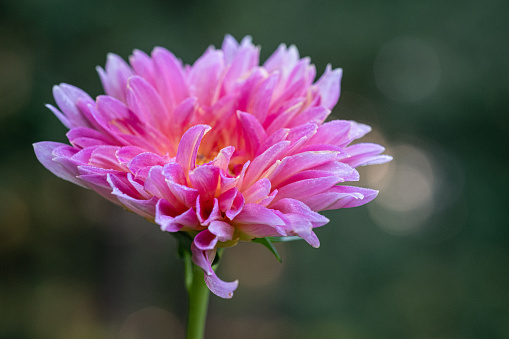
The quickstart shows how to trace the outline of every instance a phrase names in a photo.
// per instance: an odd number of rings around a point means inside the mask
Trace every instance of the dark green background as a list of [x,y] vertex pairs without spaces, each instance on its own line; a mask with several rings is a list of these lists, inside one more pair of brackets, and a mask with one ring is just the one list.
[[167,47],[186,63],[192,63],[211,43],[219,47],[226,32],[239,39],[248,34],[262,47],[262,61],[282,42],[296,45],[303,56],[310,56],[320,75],[328,63],[344,69],[341,100],[333,112],[333,118],[352,119],[373,125],[375,131],[366,139],[382,143],[395,158],[391,164],[362,169],[363,184],[382,190],[378,199],[368,206],[326,213],[332,221],[317,232],[322,244],[317,250],[300,241],[282,246],[283,265],[258,244],[242,244],[226,252],[219,275],[226,279],[240,278],[240,285],[232,301],[212,296],[206,337],[213,338],[509,338],[509,328],[508,165],[509,44],[508,3],[504,1],[259,1],[253,2],[233,0],[169,2],[163,1],[0,0],[0,338],[182,338],[186,307],[182,263],[176,258],[174,239],[151,224],[87,191],[55,177],[36,162],[31,143],[44,140],[65,141],[65,129],[43,104],[54,103],[50,87],[61,82],[73,84],[96,96],[102,92],[94,67],[104,64],[108,51],[127,58],[135,47],[148,52],[156,45]]

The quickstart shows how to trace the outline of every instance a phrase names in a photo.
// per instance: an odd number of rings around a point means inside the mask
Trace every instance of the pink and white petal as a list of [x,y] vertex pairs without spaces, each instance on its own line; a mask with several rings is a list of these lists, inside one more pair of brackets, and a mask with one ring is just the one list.
[[267,137],[267,135],[263,127],[254,115],[245,112],[237,111],[237,115],[241,126],[243,131],[244,139],[246,150],[249,154],[255,154],[261,144]]
[[265,198],[259,201],[258,204],[267,208],[274,199],[278,192],[278,190],[276,189],[272,191],[272,193]]
[[[181,61],[176,58],[171,52],[164,48],[160,47],[156,47],[152,53],[152,58],[154,62],[155,68],[159,77],[155,79],[160,93],[167,93],[168,97],[163,94],[163,101],[170,103],[169,99],[173,101],[176,106],[189,96],[188,95],[187,87]],[[169,105],[168,108],[172,105]]]
[[320,125],[324,122],[331,112],[331,110],[321,106],[314,106],[316,107],[311,107],[307,109],[303,112],[294,117],[287,125],[290,128],[311,122]]
[[330,64],[329,64],[321,78],[317,81],[316,86],[318,87],[321,99],[320,101],[320,105],[325,107],[331,109],[336,105],[339,99],[340,93],[340,84],[342,76],[342,69],[338,69],[332,70]]
[[120,148],[119,146],[105,145],[101,145],[94,148],[93,149],[89,159],[89,165],[90,165],[106,169],[109,169],[121,171],[125,171],[126,170],[118,161],[116,154]]
[[384,163],[392,160],[392,156],[382,155],[378,155],[386,150],[384,147],[380,145],[371,143],[360,143],[348,147],[344,150],[351,156],[345,158],[341,160],[353,167]]
[[129,57],[129,61],[134,72],[138,75],[142,77],[149,82],[152,86],[156,86],[154,65],[152,60],[147,54],[142,51],[135,49],[132,56]]
[[173,116],[172,124],[170,124],[171,131],[177,135],[183,134],[183,129],[190,123],[194,113],[198,107],[198,102],[197,98],[193,97],[189,97],[181,102],[176,106],[174,111]]
[[149,82],[139,76],[131,76],[128,81],[127,86],[127,91],[126,96],[128,108],[136,114],[140,120],[162,131],[166,131],[172,120],[158,93]]
[[201,226],[207,226],[213,221],[222,219],[221,212],[219,206],[218,199],[214,199],[213,201],[203,201],[199,195],[196,199],[195,205],[196,215],[199,221]]
[[[55,156],[55,151],[61,148],[66,148],[73,149],[68,145],[55,142],[39,142],[33,144],[34,150],[37,158],[42,165],[47,169],[58,177],[71,182],[85,188],[88,188],[81,180],[77,178],[79,174],[74,162],[68,161],[64,163],[60,161],[54,161],[59,159],[58,157],[54,160]],[[72,154],[67,157],[60,157],[62,159],[69,159]]]
[[178,148],[176,158],[176,162],[181,165],[186,175],[190,170],[194,170],[196,167],[196,159],[200,143],[205,133],[211,129],[211,127],[207,125],[196,125],[187,130],[181,139]]
[[268,196],[271,190],[271,182],[268,178],[264,178],[259,180],[254,184],[246,189],[243,193],[246,203],[257,203]]
[[195,210],[191,208],[186,211],[182,213],[181,211],[164,199],[160,199],[156,205],[155,222],[161,226],[161,230],[171,232],[176,232],[180,230],[185,227],[191,229],[201,229],[200,224],[196,216]]
[[235,229],[233,226],[226,222],[217,220],[213,221],[209,224],[208,229],[211,233],[215,235],[219,241],[224,242],[232,239]]
[[314,196],[310,196],[301,200],[314,211],[332,210],[334,209],[355,207],[363,205],[373,200],[377,195],[379,191],[359,187],[349,186],[335,186],[325,192]]
[[193,188],[197,189],[203,201],[212,201],[215,196],[217,188],[218,188],[219,172],[220,171],[218,167],[212,166],[202,165],[189,172],[189,179],[191,184]]
[[251,224],[258,224],[272,226],[284,226],[285,224],[283,220],[273,211],[257,204],[245,204],[242,210],[231,222],[236,225]]
[[129,187],[118,178],[111,174],[107,174],[107,180],[110,185],[112,189],[111,193],[116,196],[119,202],[128,209],[137,214],[145,218],[149,219],[153,219],[155,214],[155,208],[158,198],[152,197],[149,199],[144,199],[139,195],[137,191]]
[[273,236],[277,237],[281,236],[285,236],[288,234],[284,230],[284,226],[274,226],[263,224],[240,224],[235,226],[236,231],[240,232],[240,239],[244,241],[248,241],[252,240],[256,238],[261,238]]
[[184,205],[181,201],[177,199],[170,189],[168,185],[167,179],[163,173],[163,168],[160,166],[153,166],[149,171],[148,175],[144,182],[144,188],[147,192],[156,197],[165,199],[173,206],[178,210],[184,210],[189,208]]
[[217,167],[222,171],[227,172],[230,160],[236,149],[232,146],[227,146],[219,151],[218,155],[215,158],[210,164],[216,167]]
[[334,176],[330,176],[328,177],[323,177],[308,179],[303,180],[291,183],[282,187],[278,187],[278,193],[274,200],[275,201],[280,200],[284,198],[290,198],[300,200],[307,197],[321,193],[327,190],[342,180]]
[[211,291],[213,293],[222,298],[232,298],[234,292],[238,286],[238,280],[231,282],[226,282],[219,279],[213,270],[211,266],[211,262],[215,254],[215,250],[210,250],[204,251],[199,249],[193,242],[191,247],[192,253],[192,259],[195,264],[200,267],[204,270],[204,276],[205,282]]
[[229,34],[226,34],[222,44],[222,49],[224,57],[224,61],[226,65],[230,64],[235,56],[239,45],[235,38]]
[[199,196],[198,190],[166,180],[167,184],[171,192],[182,204],[188,208],[195,206],[197,197]]
[[165,165],[164,164],[163,173],[167,181],[175,182],[175,183],[183,185],[187,185],[186,177],[184,172],[181,166],[177,163],[173,162],[170,162]]
[[197,97],[201,105],[208,106],[213,105],[216,100],[220,86],[218,85],[224,66],[224,61],[222,51],[216,50],[209,50],[195,62],[190,71],[187,80],[189,95]]
[[[233,86],[235,82],[242,78],[247,72],[258,65],[259,49],[255,47],[251,44],[243,44],[235,51],[235,55],[229,63],[229,67],[224,79],[224,84],[227,92],[233,90]],[[226,56],[225,59],[226,62]]]
[[159,199],[156,205],[155,216],[155,223],[159,225],[162,231],[174,232],[178,232],[183,228],[182,224],[175,223],[174,220],[175,218],[171,215],[176,215],[178,210],[165,199]]
[[284,170],[282,171],[276,176],[271,177],[272,186],[276,187],[280,184],[294,175],[298,173],[335,160],[338,158],[338,154],[335,152],[325,152],[305,152],[296,154],[285,158],[284,164],[282,164]]
[[113,53],[109,53],[107,57],[107,63],[106,61],[105,71],[98,67],[97,70],[101,79],[105,92],[110,96],[117,98],[121,101],[126,102],[126,90],[128,78],[133,75],[132,69],[129,66],[121,57]]
[[251,164],[248,168],[241,187],[248,187],[257,180],[264,171],[274,163],[285,149],[290,145],[290,141],[281,141],[274,145],[258,156],[253,160]]
[[139,154],[147,152],[146,150],[140,147],[134,146],[123,146],[125,147],[121,147],[116,153],[116,156],[118,161],[120,165],[125,167],[128,168],[128,166],[129,162]]
[[135,175],[135,177],[140,178],[146,178],[150,169],[154,166],[163,166],[165,163],[164,158],[154,153],[149,152],[145,152],[135,156],[127,165],[127,167],[131,173]]
[[70,130],[66,135],[69,140],[73,146],[80,148],[84,148],[92,146],[105,145],[109,145],[113,144],[112,140],[106,137],[101,133],[96,130],[86,127],[75,127]]
[[195,244],[197,248],[203,251],[206,250],[213,250],[216,245],[218,241],[218,237],[207,229],[205,229],[196,235],[193,242]]
[[279,74],[276,73],[271,75],[266,79],[261,82],[254,90],[251,94],[247,103],[246,111],[254,115],[258,121],[262,124],[264,123],[271,103],[272,97],[276,84],[279,79]]
[[275,132],[270,135],[266,140],[264,140],[258,149],[256,153],[256,157],[262,153],[275,144],[286,139],[290,131],[290,129],[285,128],[281,128]]
[[320,126],[316,134],[309,140],[308,144],[330,144],[343,147],[350,143],[353,140],[360,138],[370,131],[370,127],[366,125],[357,123],[352,121],[338,120],[333,120]]
[[271,204],[269,208],[274,209],[281,211],[284,214],[293,214],[298,215],[302,220],[306,220],[310,222],[313,227],[317,227],[322,226],[326,224],[331,220],[310,209],[306,204],[301,201],[289,198],[285,198]]
[[235,197],[231,205],[225,212],[226,217],[232,220],[241,212],[245,204],[245,200],[243,195],[239,192]]
[[70,127],[91,127],[90,123],[82,113],[78,106],[78,102],[83,101],[83,102],[92,103],[94,102],[90,96],[87,93],[76,87],[68,84],[63,83],[58,86],[53,86],[53,95],[56,102],[60,109],[67,119]]

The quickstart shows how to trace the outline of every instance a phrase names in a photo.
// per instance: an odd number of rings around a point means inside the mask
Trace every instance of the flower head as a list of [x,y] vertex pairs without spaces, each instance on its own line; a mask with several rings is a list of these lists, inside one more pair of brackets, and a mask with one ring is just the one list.
[[82,90],[67,84],[55,85],[53,92],[58,108],[47,106],[69,130],[67,136],[71,145],[52,142],[39,142],[34,145],[38,160],[55,175],[89,189],[159,225],[164,232],[186,231],[193,237],[192,249],[193,261],[204,270],[206,282],[212,292],[223,298],[231,297],[238,283],[221,281],[210,267],[218,248],[232,246],[239,241],[249,241],[257,238],[299,236],[316,248],[320,243],[313,229],[329,222],[318,211],[359,206],[375,198],[377,191],[342,184],[360,179],[356,166],[381,163],[391,160],[390,156],[380,154],[385,150],[382,146],[367,143],[349,144],[371,131],[368,125],[342,120],[324,121],[339,99],[342,70],[329,67],[315,83],[315,68],[308,58],[300,58],[296,47],[282,45],[260,66],[258,49],[247,36],[239,44],[232,36],[226,36],[221,49],[209,48],[192,66],[184,64],[165,48],[157,47],[148,55],[136,49],[127,64],[118,55],[109,54],[105,69],[97,68],[106,94],[93,99]]

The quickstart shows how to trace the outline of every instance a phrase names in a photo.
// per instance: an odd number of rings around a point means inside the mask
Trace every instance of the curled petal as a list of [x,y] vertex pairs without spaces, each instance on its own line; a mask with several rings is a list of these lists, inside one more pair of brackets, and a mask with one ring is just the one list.
[[232,239],[234,232],[234,227],[228,223],[227,222],[219,221],[212,221],[208,227],[208,230],[218,238],[218,240],[224,242]]
[[162,231],[175,232],[180,231],[184,226],[191,229],[195,229],[199,226],[199,222],[196,216],[195,211],[191,208],[183,213],[179,214],[178,210],[167,201],[164,199],[159,199],[156,206],[155,221],[160,226]]
[[153,219],[155,212],[155,207],[158,199],[156,197],[152,197],[149,199],[145,199],[132,187],[130,187],[116,176],[111,174],[107,174],[107,180],[110,185],[112,189],[112,194],[116,196],[120,203],[127,208],[137,214],[149,219]]
[[186,174],[189,170],[193,170],[196,166],[196,159],[200,143],[205,133],[211,129],[211,127],[206,125],[197,125],[192,127],[183,135],[178,147],[176,158],[176,162],[181,165]]
[[199,250],[213,250],[218,241],[218,237],[212,233],[207,229],[206,229],[197,234],[193,242]]
[[194,241],[191,246],[192,254],[192,259],[195,264],[203,269],[205,282],[211,291],[213,293],[222,298],[226,298],[228,299],[232,297],[234,292],[238,286],[238,280],[231,282],[226,282],[219,279],[213,270],[211,266],[211,262],[215,254],[215,250],[202,250],[198,248]]

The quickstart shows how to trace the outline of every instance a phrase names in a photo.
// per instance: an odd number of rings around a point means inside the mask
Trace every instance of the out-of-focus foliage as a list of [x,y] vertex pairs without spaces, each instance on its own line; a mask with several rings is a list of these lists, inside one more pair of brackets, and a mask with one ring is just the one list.
[[61,82],[73,84],[96,96],[102,91],[93,67],[104,64],[108,51],[127,57],[135,47],[148,52],[156,45],[165,46],[189,64],[211,44],[219,45],[227,32],[239,39],[249,33],[261,47],[263,60],[282,42],[296,44],[303,56],[310,56],[320,75],[329,61],[335,67],[343,67],[342,96],[333,117],[370,123],[376,130],[365,139],[384,144],[396,159],[388,165],[373,166],[362,171],[363,185],[381,189],[379,197],[368,206],[326,214],[333,222],[317,232],[322,244],[319,250],[300,242],[276,244],[284,262],[280,264],[261,244],[242,244],[225,252],[220,268],[225,278],[239,278],[242,284],[231,301],[212,297],[207,332],[208,338],[426,338],[509,338],[509,212],[507,208],[509,127],[508,3],[504,1],[423,2],[419,1],[249,1],[228,0],[172,2],[149,0],[98,1],[14,0],[0,2],[0,338],[182,338],[186,306],[182,263],[177,259],[174,239],[143,219],[110,204],[95,194],[56,178],[37,162],[30,143],[43,140],[65,141],[65,129],[43,104],[52,103],[51,86]]

